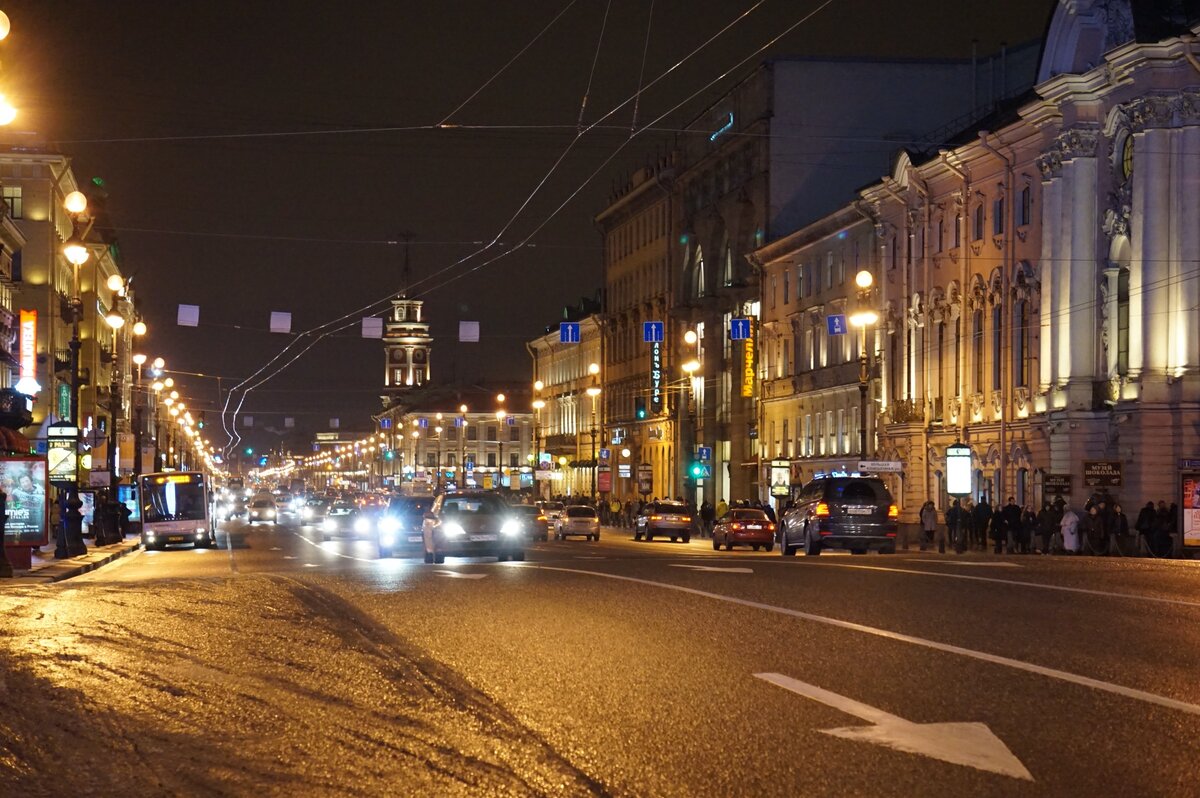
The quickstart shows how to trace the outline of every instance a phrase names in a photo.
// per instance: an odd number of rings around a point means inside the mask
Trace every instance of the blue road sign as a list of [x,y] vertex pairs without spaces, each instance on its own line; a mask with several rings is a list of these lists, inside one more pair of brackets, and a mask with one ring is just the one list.
[[388,418],[381,418],[380,421],[380,429],[392,429],[392,419]]
[[664,342],[665,336],[665,324],[661,321],[651,321],[643,323],[643,339],[645,343],[660,343]]
[[697,448],[697,456],[700,461],[708,461],[712,459],[712,447],[701,446]]
[[842,314],[835,314],[827,316],[828,335],[842,335],[847,333],[847,322],[846,315]]
[[580,343],[580,324],[576,322],[562,322],[560,325],[560,343]]
[[734,318],[730,320],[730,340],[749,340],[751,337],[751,320],[748,318]]
[[607,448],[600,448],[598,454],[600,460],[606,460],[610,459],[611,454],[611,450]]

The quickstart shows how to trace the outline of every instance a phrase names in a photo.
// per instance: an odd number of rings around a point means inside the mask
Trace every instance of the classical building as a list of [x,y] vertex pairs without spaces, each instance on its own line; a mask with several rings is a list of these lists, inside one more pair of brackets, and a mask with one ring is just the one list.
[[[700,368],[695,380],[695,437],[681,463],[686,469],[694,445],[713,451],[712,477],[688,488],[695,501],[757,496],[761,483],[755,324],[760,319],[762,286],[748,256],[763,245],[787,235],[838,208],[852,191],[884,171],[897,142],[925,141],[965,115],[978,115],[980,92],[981,74],[991,74],[1000,97],[1031,83],[1036,48],[1020,47],[998,61],[915,61],[779,59],[764,64],[695,119],[680,136],[673,185],[676,251],[668,260],[679,279],[672,279],[671,314],[681,329],[693,329],[699,336],[698,352],[680,350],[683,357],[699,354]],[[750,341],[730,341],[730,322],[736,318],[752,319]]]
[[[604,327],[605,333],[603,414],[608,426],[605,440],[619,452],[629,448],[635,475],[613,483],[620,500],[637,497],[636,465],[647,464],[651,467],[650,496],[681,495],[682,473],[678,464],[679,357],[675,345],[684,334],[673,314],[672,292],[678,276],[671,257],[677,252],[672,244],[674,208],[672,185],[675,159],[669,157],[635,171],[625,185],[611,196],[609,205],[595,219],[604,240]],[[643,328],[646,322],[662,322],[663,340],[646,342]]]
[[[1061,0],[1050,25],[1034,91],[997,109],[939,147],[900,153],[886,178],[866,188],[843,212],[849,224],[852,211],[869,216],[875,232],[875,284],[871,300],[881,316],[872,354],[878,417],[870,458],[903,462],[895,487],[909,521],[926,497],[945,507],[945,447],[958,440],[971,447],[975,461],[974,494],[979,498],[1035,504],[1057,492],[1078,503],[1101,488],[1134,506],[1151,499],[1178,502],[1179,462],[1200,455],[1200,430],[1187,421],[1200,411],[1200,210],[1200,62],[1193,50],[1198,18],[1160,4]],[[760,252],[768,275],[785,253]],[[815,225],[809,239],[826,235]]]
[[[594,471],[598,477],[598,458],[593,458],[593,449],[608,448],[606,432],[611,436],[612,426],[606,427],[604,392],[615,390],[611,381],[603,381],[607,366],[602,345],[602,332],[598,302],[585,300],[576,307],[565,308],[562,321],[579,325],[579,342],[561,342],[559,324],[551,325],[543,335],[526,344],[533,360],[534,401],[537,443],[545,457],[538,471],[539,490],[544,495],[591,496]],[[603,382],[606,387],[598,396],[590,396],[587,389],[599,387]],[[618,492],[629,488],[618,480],[613,483]],[[598,374],[591,374],[590,367],[593,363],[600,367]]]
[[385,318],[383,341],[385,360],[384,393],[382,398],[385,406],[412,389],[427,384],[431,379],[430,363],[433,339],[429,331],[429,323],[424,317],[422,300],[410,299],[403,294],[391,300],[392,312]]

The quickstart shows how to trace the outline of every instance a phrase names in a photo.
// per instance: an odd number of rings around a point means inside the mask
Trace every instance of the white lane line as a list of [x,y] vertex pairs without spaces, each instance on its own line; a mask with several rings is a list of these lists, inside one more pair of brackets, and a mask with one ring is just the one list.
[[[302,535],[294,531],[291,533],[304,542],[325,553],[347,559],[372,563],[379,561],[373,558],[362,558],[344,554],[325,548],[319,544],[313,542]],[[285,555],[284,559],[294,559],[294,557],[286,557]]]
[[476,573],[468,573],[442,570],[438,570],[433,572],[440,576],[445,577],[460,579],[478,580],[486,577],[488,574]]
[[811,561],[811,566],[848,568],[927,576],[985,582],[1044,589],[1114,598],[1128,599],[1192,607],[1200,607],[1200,602],[1149,596],[1128,593],[1104,591],[1093,589],[1056,585],[973,575],[928,571],[916,569],[861,565],[846,563],[823,562]]
[[740,573],[754,573],[752,569],[743,567],[723,567],[699,565],[687,564],[679,564],[673,563],[668,566],[673,567],[686,569],[705,572]]
[[1016,563],[1004,562],[971,561],[965,560],[937,560],[925,558],[898,558],[902,562],[922,562],[934,565],[951,565],[963,567],[989,567],[1012,568],[1021,568],[1025,567]]
[[779,673],[756,673],[755,677],[868,722],[873,725],[819,730],[824,734],[874,744],[963,766],[1033,782],[1033,776],[1000,738],[995,735],[986,724],[974,722],[915,723],[853,699]]
[[1019,660],[857,623],[763,603],[682,586],[627,576],[569,568],[553,567],[533,563],[525,567],[591,576],[657,587],[810,621],[895,641],[902,642],[946,653],[954,654],[1078,685],[1199,716],[1200,706],[1153,693]]

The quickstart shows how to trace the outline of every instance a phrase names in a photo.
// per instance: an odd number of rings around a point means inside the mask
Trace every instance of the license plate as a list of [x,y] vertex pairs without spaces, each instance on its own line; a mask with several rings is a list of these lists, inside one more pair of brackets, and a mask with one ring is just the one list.
[[473,542],[479,542],[494,541],[497,539],[495,535],[470,535],[469,540]]
[[423,541],[423,538],[420,536],[408,536],[407,540],[411,543],[419,543]]
[[183,542],[186,538],[183,536],[168,536],[168,542]]
[[873,508],[851,507],[847,509],[848,514],[855,515],[871,515],[873,512]]
[[746,529],[751,530],[760,530],[763,528],[759,525],[747,525]]

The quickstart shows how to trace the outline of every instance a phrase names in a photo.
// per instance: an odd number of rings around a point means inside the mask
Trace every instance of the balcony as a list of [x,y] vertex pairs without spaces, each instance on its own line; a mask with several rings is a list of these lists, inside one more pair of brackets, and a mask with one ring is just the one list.
[[29,426],[33,423],[32,413],[27,406],[27,397],[10,388],[0,389],[0,427],[5,427],[11,429],[19,429]]

